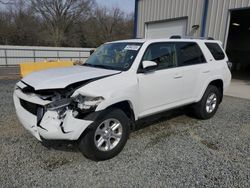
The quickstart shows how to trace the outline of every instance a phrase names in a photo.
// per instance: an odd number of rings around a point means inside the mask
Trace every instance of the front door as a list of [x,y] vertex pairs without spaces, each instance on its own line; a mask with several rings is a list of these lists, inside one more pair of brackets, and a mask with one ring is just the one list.
[[140,117],[151,114],[155,112],[159,111],[169,104],[177,102],[182,99],[182,73],[177,66],[177,47],[175,43],[169,42],[163,43],[154,43],[149,46],[146,51],[141,61],[148,60],[153,61],[157,63],[157,68],[148,72],[139,71],[142,70],[142,65],[139,69],[138,77],[139,89],[140,111]]

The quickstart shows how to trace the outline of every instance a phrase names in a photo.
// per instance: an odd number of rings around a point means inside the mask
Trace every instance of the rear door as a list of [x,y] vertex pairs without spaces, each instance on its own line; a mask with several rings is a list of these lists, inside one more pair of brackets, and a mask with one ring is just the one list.
[[210,70],[208,65],[199,45],[195,42],[181,42],[179,43],[178,44],[178,66],[180,70],[182,73],[183,78],[182,79],[182,100],[192,101],[199,93],[201,89],[200,87],[200,83],[204,83],[210,73]]

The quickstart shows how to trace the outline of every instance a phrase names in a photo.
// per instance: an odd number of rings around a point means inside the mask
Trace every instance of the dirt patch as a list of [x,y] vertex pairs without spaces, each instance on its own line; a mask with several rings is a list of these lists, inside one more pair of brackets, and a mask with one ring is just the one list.
[[201,143],[210,149],[214,150],[218,150],[219,149],[215,143],[210,142],[206,140],[201,140]]
[[51,171],[62,166],[67,164],[71,162],[72,161],[65,158],[57,159],[59,158],[50,158],[48,159],[43,161],[42,165],[42,169],[43,168],[46,170]]
[[250,137],[250,127],[247,123],[247,125],[243,125],[241,129],[242,136],[243,135],[244,135],[248,137]]
[[170,129],[169,129],[165,130],[165,131],[158,134],[149,140],[151,141],[149,142],[148,143],[145,147],[145,148],[149,148],[154,146],[160,142],[164,139],[165,139],[173,135],[177,134],[178,133]]
[[217,143],[210,142],[200,137],[194,130],[190,130],[189,133],[190,131],[190,136],[199,143],[200,143],[210,149],[215,150],[219,150],[218,145],[217,147]]

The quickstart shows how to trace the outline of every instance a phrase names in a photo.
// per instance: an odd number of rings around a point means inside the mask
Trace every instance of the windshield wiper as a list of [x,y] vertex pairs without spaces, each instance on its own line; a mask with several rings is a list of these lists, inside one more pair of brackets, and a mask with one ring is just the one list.
[[100,68],[114,70],[118,70],[114,68],[109,66],[101,65],[89,64],[86,63],[82,65],[93,67]]

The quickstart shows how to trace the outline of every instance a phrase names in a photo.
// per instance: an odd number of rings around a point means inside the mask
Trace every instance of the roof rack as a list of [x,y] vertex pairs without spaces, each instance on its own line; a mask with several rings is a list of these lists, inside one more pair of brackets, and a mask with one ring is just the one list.
[[209,40],[214,40],[214,38],[210,37],[200,37],[186,36],[174,35],[169,38],[171,39],[194,39]]
[[169,38],[171,39],[179,39],[183,38],[179,35],[174,35]]

